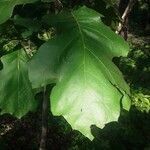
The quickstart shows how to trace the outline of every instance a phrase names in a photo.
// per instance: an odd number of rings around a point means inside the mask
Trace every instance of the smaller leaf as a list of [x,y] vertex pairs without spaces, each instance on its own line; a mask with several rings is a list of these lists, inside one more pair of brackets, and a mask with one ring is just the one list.
[[27,18],[23,18],[17,15],[16,15],[13,20],[15,24],[26,28],[27,29],[31,32],[35,32],[39,31],[39,30],[41,26],[40,22],[36,19]]
[[28,59],[25,52],[23,50],[19,50],[7,55],[6,55],[1,58],[1,60],[3,64],[3,68],[0,72],[0,104],[1,114],[8,113],[9,113],[19,118],[20,118],[26,114],[27,112],[32,111],[36,108],[37,103],[34,98],[32,91],[32,88],[30,82],[28,78],[27,63]]

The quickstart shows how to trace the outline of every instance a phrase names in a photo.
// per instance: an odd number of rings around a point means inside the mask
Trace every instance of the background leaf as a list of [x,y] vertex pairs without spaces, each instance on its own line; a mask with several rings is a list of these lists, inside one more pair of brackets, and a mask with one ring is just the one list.
[[24,4],[31,3],[38,1],[39,0],[1,0],[0,3],[0,24],[4,23],[6,21],[11,17],[13,10],[16,5]]
[[32,111],[35,109],[37,103],[36,102],[32,93],[32,90],[30,82],[28,78],[28,73],[26,64],[27,64],[28,59],[24,51],[23,50],[19,50],[7,55],[6,55],[1,58],[1,60],[3,64],[3,68],[0,72],[0,104],[1,114],[8,113],[9,113],[19,118],[25,115],[27,112]]

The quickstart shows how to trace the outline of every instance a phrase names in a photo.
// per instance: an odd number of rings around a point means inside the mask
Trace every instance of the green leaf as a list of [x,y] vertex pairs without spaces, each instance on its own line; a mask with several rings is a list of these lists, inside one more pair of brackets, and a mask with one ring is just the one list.
[[6,55],[1,58],[1,60],[3,64],[3,68],[0,72],[0,104],[1,114],[8,113],[9,113],[19,118],[26,114],[29,111],[33,111],[36,107],[36,102],[32,93],[32,88],[29,80],[28,77],[27,65],[26,65],[28,60],[26,55],[24,51],[23,50],[19,50],[7,55]]
[[29,37],[31,35],[35,32],[38,32],[40,30],[41,26],[40,22],[36,19],[27,18],[23,18],[18,15],[15,15],[13,19],[14,24],[17,25],[21,26],[25,28],[26,28],[26,30],[22,32],[22,36],[25,38]]
[[31,3],[38,1],[36,0],[0,0],[0,24],[1,24],[8,20],[11,16],[13,12],[14,7],[17,5]]
[[40,22],[36,19],[27,18],[23,18],[18,15],[15,15],[13,20],[14,22],[14,24],[22,26],[28,29],[29,31],[34,32],[38,32],[41,26]]
[[54,115],[62,115],[71,124],[72,128],[78,130],[88,138],[93,139],[90,129],[90,125],[95,125],[100,128],[104,127],[106,123],[113,121],[117,121],[120,114],[121,106],[128,110],[130,106],[130,99],[128,95],[130,95],[129,88],[125,82],[121,73],[112,61],[112,58],[116,56],[124,56],[128,53],[129,48],[125,41],[120,37],[111,31],[100,19],[100,14],[86,7],[83,7],[69,13],[63,13],[57,16],[50,17],[50,16],[45,17],[45,21],[49,24],[55,24],[60,32],[57,36],[41,46],[41,47],[30,63],[29,74],[31,80],[34,88],[37,88],[46,84],[52,83],[56,83],[56,85],[53,89],[51,95],[51,110]]

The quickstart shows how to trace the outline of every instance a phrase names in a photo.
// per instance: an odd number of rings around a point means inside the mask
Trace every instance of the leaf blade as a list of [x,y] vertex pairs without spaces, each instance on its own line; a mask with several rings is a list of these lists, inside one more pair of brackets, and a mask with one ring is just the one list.
[[2,57],[1,60],[3,64],[4,68],[0,71],[0,102],[1,114],[8,113],[9,113],[19,118],[20,118],[26,114],[27,112],[32,111],[36,108],[37,103],[34,98],[32,91],[32,88],[29,80],[28,77],[27,67],[26,64],[28,60],[26,55],[24,51],[23,50],[19,50],[7,55]]
[[[48,57],[44,51],[44,48],[39,51],[38,59],[44,59],[44,54],[49,60],[53,61],[49,64],[42,64],[42,66],[48,65],[46,66],[53,71],[48,75],[44,75],[51,79],[51,73],[53,73],[54,67],[56,70],[56,80],[51,81],[57,85],[53,89],[50,97],[51,101],[51,110],[53,114],[57,116],[62,115],[71,125],[75,129],[79,131],[90,139],[94,139],[90,131],[90,127],[94,124],[98,127],[103,128],[106,123],[113,121],[117,121],[120,114],[121,106],[123,104],[123,108],[128,110],[130,107],[130,99],[129,97],[130,91],[128,86],[124,80],[122,74],[112,61],[112,58],[116,56],[124,56],[127,54],[129,47],[122,38],[118,36],[114,33],[106,26],[103,23],[100,19],[100,14],[86,7],[83,7],[79,9],[68,13],[63,13],[57,16],[52,17],[52,20],[47,16],[45,20],[48,20],[48,24],[55,24],[61,32],[55,37],[49,41],[53,46],[53,48],[49,46],[49,48],[45,51],[50,51],[49,56]],[[52,64],[56,61],[52,56],[52,52],[56,52],[58,55],[57,61],[59,62],[58,65],[53,66]],[[73,39],[73,42],[68,43],[69,39]],[[66,40],[68,44],[66,48],[65,46]],[[33,62],[35,61],[33,57]],[[39,56],[42,55],[43,57]]]
[[[61,74],[61,76],[56,85],[52,91],[51,100],[51,107],[53,115],[63,115],[65,119],[69,122],[74,129],[78,130],[88,138],[93,139],[93,137],[90,131],[90,127],[94,124],[98,127],[103,128],[106,123],[113,121],[117,121],[120,114],[120,102],[123,95],[125,95],[123,101],[127,101],[129,102],[126,106],[128,105],[127,109],[129,108],[130,102],[129,97],[124,93],[119,91],[115,86],[119,87],[122,90],[129,94],[129,89],[123,79],[122,75],[119,70],[112,62],[112,58],[115,56],[126,55],[128,47],[121,38],[119,38],[106,27],[100,20],[98,14],[87,8],[84,7],[76,11],[72,12],[72,16],[74,19],[74,23],[68,21],[68,24],[72,25],[72,28],[76,26],[76,31],[79,37],[79,41],[76,41],[74,45],[70,46],[72,48],[69,56],[71,60],[68,59],[69,64],[64,64]],[[91,26],[89,27],[93,30],[87,30],[87,26]],[[76,58],[75,53],[78,53]],[[68,36],[65,33],[64,36]]]

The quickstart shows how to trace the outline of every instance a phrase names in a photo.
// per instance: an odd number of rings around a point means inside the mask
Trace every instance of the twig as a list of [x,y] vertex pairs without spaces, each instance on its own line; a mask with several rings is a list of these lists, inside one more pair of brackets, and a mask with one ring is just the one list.
[[41,138],[39,150],[46,150],[47,137],[48,123],[48,112],[49,102],[48,97],[46,93],[46,87],[44,87],[43,97],[42,112],[42,127]]
[[55,13],[57,14],[63,7],[63,5],[61,1],[60,0],[56,0],[54,1],[55,9]]
[[120,22],[116,31],[117,35],[118,33],[119,35],[124,27],[125,25],[126,27],[127,19],[128,17],[130,12],[131,12],[133,6],[137,0],[130,0],[121,18],[122,18],[122,22]]

